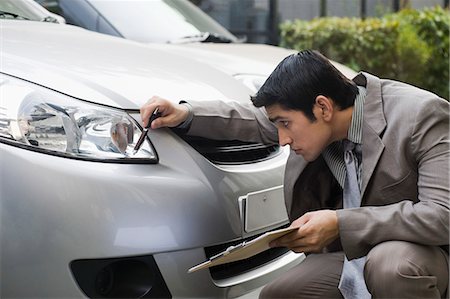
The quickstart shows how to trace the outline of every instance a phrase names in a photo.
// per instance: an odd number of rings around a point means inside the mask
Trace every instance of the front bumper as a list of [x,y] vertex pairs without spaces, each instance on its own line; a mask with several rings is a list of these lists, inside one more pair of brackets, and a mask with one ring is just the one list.
[[236,297],[248,292],[275,278],[277,273],[300,262],[303,257],[290,254],[243,276],[215,282],[207,271],[187,275],[187,269],[206,258],[203,247],[241,239],[243,231],[237,198],[248,193],[281,185],[285,159],[281,156],[255,165],[220,167],[213,165],[168,130],[153,131],[151,137],[160,158],[160,164],[111,164],[68,159],[38,153],[0,143],[1,157],[1,258],[2,297],[84,297],[83,293],[77,284],[68,266],[75,260],[137,257],[152,255],[173,297]]

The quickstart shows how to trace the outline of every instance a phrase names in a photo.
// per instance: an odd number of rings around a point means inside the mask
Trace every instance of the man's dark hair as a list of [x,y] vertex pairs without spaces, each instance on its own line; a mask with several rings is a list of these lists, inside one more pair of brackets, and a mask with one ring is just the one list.
[[318,52],[313,50],[305,50],[295,54],[290,55],[280,62],[252,100],[255,107],[268,106],[278,103],[283,109],[300,110],[310,119],[315,120],[313,109],[316,97],[320,95],[328,97],[332,99],[339,109],[345,109],[353,105],[358,92],[358,88],[354,82],[347,78],[338,70],[334,67],[328,59]]

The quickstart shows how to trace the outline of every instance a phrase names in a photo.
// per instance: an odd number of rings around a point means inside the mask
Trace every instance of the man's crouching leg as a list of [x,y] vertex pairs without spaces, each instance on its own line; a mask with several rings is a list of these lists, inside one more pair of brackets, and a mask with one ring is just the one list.
[[400,241],[389,241],[381,243],[376,246],[369,252],[365,266],[364,274],[367,287],[373,298],[440,298],[445,296],[448,285],[449,274],[448,271],[448,255],[445,251],[438,247],[432,246],[426,246],[408,242]]
[[338,286],[342,270],[344,256],[342,252],[318,254],[309,254],[304,261],[284,274],[273,282],[264,287],[260,294],[260,298],[339,298],[343,298],[337,287]]

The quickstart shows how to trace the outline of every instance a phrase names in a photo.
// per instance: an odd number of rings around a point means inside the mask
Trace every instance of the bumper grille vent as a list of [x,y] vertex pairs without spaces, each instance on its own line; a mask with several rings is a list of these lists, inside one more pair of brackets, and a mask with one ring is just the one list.
[[280,153],[280,146],[276,144],[267,145],[260,143],[252,143],[239,141],[235,140],[231,141],[213,140],[204,138],[188,136],[182,136],[182,138],[200,153],[213,163],[220,164],[226,164],[230,165],[237,164],[253,163],[266,160]]
[[[211,276],[214,280],[220,280],[236,276],[247,272],[271,262],[274,260],[290,251],[288,248],[281,247],[277,248],[272,248],[262,252],[252,257],[242,260],[220,265],[209,268]],[[228,243],[204,248],[206,256],[209,258],[225,250],[230,246],[236,245],[242,242],[242,240]],[[247,241],[256,237],[252,237],[243,240]]]

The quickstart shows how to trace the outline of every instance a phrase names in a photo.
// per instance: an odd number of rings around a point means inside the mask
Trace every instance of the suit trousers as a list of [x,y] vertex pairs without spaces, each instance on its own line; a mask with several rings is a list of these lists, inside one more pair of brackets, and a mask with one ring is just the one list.
[[[446,298],[449,277],[448,264],[448,253],[439,247],[422,245],[401,241],[388,241],[377,245],[368,253],[364,271],[364,276],[367,287],[373,298]],[[290,270],[274,281],[264,287],[259,298],[343,298],[338,288],[337,289],[342,271],[344,256],[343,251],[333,253],[309,254],[303,262]]]

